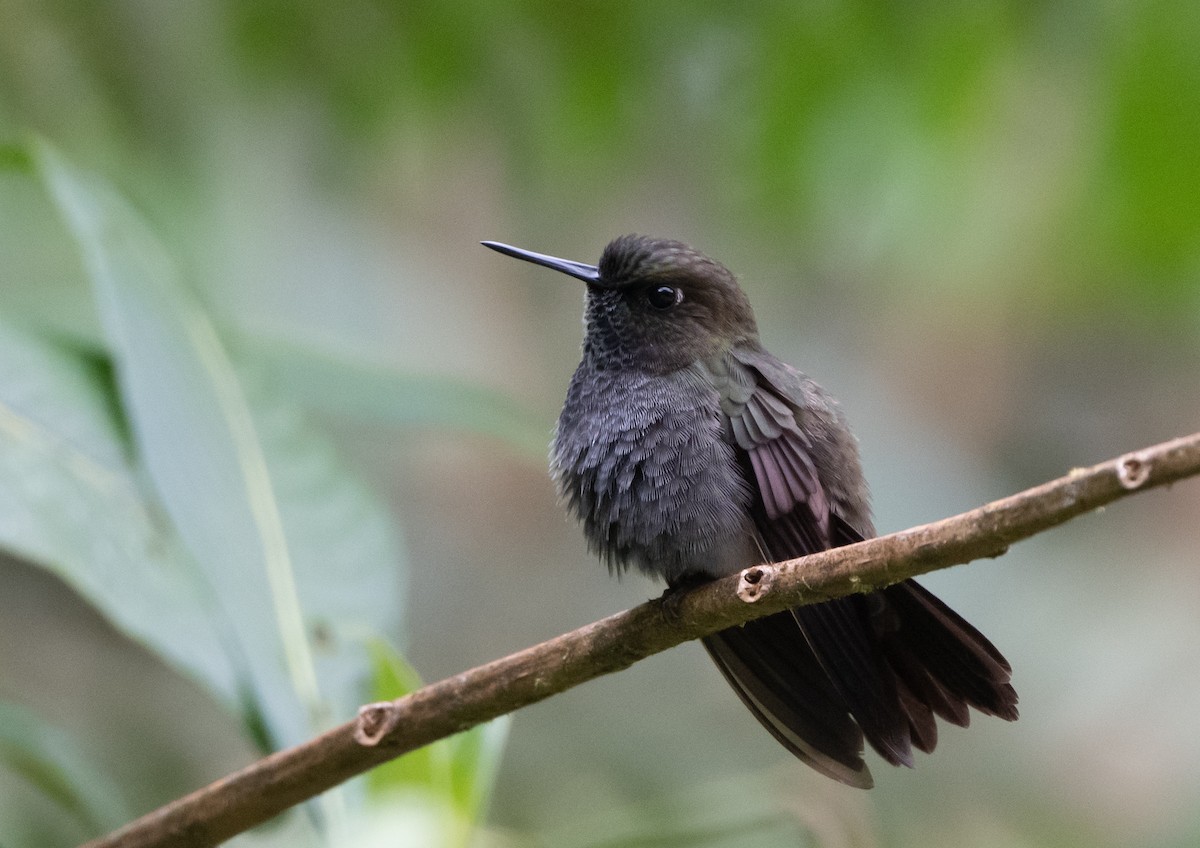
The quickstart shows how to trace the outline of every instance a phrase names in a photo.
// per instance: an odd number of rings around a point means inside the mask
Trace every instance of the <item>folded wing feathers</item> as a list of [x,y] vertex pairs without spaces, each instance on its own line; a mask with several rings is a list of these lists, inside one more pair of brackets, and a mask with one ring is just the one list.
[[[912,747],[929,753],[937,744],[936,716],[961,727],[969,723],[969,707],[1010,720],[1017,718],[1017,695],[1009,683],[1010,665],[982,634],[917,583],[908,580],[870,596],[858,595],[774,615],[706,638],[704,644],[720,669],[760,722],[788,749],[822,773],[853,786],[869,786],[872,780],[860,756],[864,737],[891,764],[912,766]],[[771,390],[770,379],[799,376],[786,369],[778,373],[741,359],[728,370],[733,392],[722,399],[730,431],[756,481],[762,504],[756,520],[763,547],[777,561],[862,539],[860,534],[833,511],[810,455],[812,445],[797,424],[797,410]]]

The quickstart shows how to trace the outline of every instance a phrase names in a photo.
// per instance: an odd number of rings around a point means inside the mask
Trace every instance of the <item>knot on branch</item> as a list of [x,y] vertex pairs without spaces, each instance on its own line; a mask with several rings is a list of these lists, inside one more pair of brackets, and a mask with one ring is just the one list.
[[745,603],[754,603],[768,592],[775,576],[775,569],[771,567],[760,565],[743,570],[741,574],[736,592],[737,596]]
[[365,747],[373,747],[379,744],[395,727],[399,720],[399,713],[394,702],[377,702],[361,706],[358,712],[357,724],[354,731],[354,737],[356,742]]
[[1142,451],[1125,455],[1117,460],[1117,472],[1118,480],[1125,489],[1132,490],[1137,489],[1149,479],[1152,464]]

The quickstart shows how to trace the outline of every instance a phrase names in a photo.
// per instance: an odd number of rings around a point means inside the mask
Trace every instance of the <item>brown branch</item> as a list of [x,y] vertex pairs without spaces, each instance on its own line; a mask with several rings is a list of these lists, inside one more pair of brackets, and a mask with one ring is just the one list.
[[1102,463],[951,518],[796,560],[754,567],[700,587],[675,600],[671,615],[665,615],[661,600],[651,601],[522,651],[433,684],[396,701],[364,706],[357,721],[346,723],[302,745],[276,753],[143,817],[84,847],[213,846],[387,760],[631,664],[683,642],[787,608],[874,589],[938,569],[1004,553],[1011,544],[1131,494],[1200,474],[1200,436],[1199,432]]

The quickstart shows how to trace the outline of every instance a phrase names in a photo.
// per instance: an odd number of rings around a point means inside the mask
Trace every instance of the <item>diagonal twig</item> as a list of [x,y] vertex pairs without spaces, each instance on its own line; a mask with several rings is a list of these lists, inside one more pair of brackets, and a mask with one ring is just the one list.
[[358,718],[307,742],[271,755],[148,814],[113,833],[88,843],[84,848],[148,848],[160,846],[213,846],[385,761],[636,662],[688,640],[788,608],[875,589],[942,568],[1004,553],[1009,545],[1126,496],[1200,474],[1200,432],[1130,453],[949,518],[799,559],[752,567],[674,598],[668,615],[661,599],[647,602],[540,644],[425,687],[401,699],[363,707]]

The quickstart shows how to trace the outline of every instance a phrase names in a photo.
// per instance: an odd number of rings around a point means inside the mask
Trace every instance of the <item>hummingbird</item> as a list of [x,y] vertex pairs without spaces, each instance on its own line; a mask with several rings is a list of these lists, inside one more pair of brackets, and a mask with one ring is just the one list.
[[[734,275],[723,265],[680,241],[625,234],[607,244],[596,266],[487,241],[485,247],[565,274],[586,284],[583,355],[569,386],[551,446],[551,472],[562,500],[582,524],[589,547],[615,570],[634,568],[662,580],[674,592],[757,564],[795,558],[876,535],[857,445],[838,403],[814,380],[769,353],[761,344],[752,307]],[[966,727],[970,708],[1011,721],[1019,716],[1010,665],[985,636],[911,578],[890,587],[772,614],[703,638],[704,648],[750,712],[788,751],[822,774],[853,787],[870,788],[874,783],[864,757],[864,741],[891,765],[914,766],[913,750],[934,751],[939,719]]]

